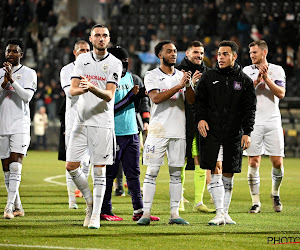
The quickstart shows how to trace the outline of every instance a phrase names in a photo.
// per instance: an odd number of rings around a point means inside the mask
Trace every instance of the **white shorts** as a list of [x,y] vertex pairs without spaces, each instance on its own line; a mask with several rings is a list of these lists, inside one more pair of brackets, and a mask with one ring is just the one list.
[[265,155],[274,156],[279,156],[284,157],[284,138],[283,131],[282,127],[274,127],[270,128],[270,126],[264,125],[255,125],[253,130],[251,134],[251,142],[250,147],[246,150],[246,154],[244,155],[253,156],[259,156],[265,154]]
[[164,164],[164,159],[165,153],[167,153],[168,165],[174,167],[183,167],[185,163],[186,141],[185,139],[165,138],[147,137],[144,147],[143,156],[143,164],[146,165],[160,166]]
[[[84,165],[85,166],[89,165],[90,159],[90,157],[88,149],[86,149],[86,152],[83,157],[81,161],[80,165]],[[72,130],[70,129],[68,130],[66,130],[65,133],[65,149],[67,149],[68,144],[70,137],[70,135]]]
[[223,147],[221,144],[219,151],[217,159],[217,161],[223,161]]
[[93,165],[112,165],[113,163],[115,151],[115,141],[114,130],[111,128],[106,128],[86,126],[81,125],[79,126],[74,126],[71,133],[67,149],[66,158],[67,162],[81,162],[83,158],[87,151],[87,149],[90,154],[90,163]]
[[30,144],[30,135],[28,134],[14,134],[12,135],[0,135],[0,157],[1,159],[5,159],[9,158],[12,152],[17,153],[24,154],[22,155],[26,156],[28,148]]

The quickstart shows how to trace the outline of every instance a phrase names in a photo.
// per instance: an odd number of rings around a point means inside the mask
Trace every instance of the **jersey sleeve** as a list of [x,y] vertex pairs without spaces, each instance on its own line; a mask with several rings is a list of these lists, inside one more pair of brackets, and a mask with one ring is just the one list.
[[70,88],[71,82],[71,78],[69,73],[65,67],[61,69],[60,76],[61,86],[66,95],[66,96],[71,97],[69,90]]
[[71,75],[71,78],[79,78],[84,75],[83,72],[83,62],[82,57],[83,59],[83,54],[82,54],[80,55],[79,55],[75,62],[75,65]]
[[122,73],[122,68],[123,68],[122,64],[120,60],[115,60],[111,68],[110,69],[107,79],[107,83],[116,83],[114,84],[118,85],[121,79]]
[[37,89],[37,75],[35,71],[31,69],[30,69],[26,75],[27,75],[26,81],[25,81],[24,85],[24,89],[28,90],[32,90],[34,93]]
[[278,66],[276,70],[276,75],[274,77],[274,83],[279,86],[282,87],[286,88],[286,76],[284,70],[281,66]]
[[154,74],[153,75],[151,71],[147,71],[145,75],[144,81],[146,90],[147,92],[148,93],[153,90],[159,90],[160,92],[160,87],[159,87],[157,78]]

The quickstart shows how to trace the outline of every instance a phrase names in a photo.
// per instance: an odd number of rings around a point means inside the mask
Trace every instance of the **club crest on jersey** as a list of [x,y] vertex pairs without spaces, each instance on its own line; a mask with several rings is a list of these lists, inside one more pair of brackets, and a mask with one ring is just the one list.
[[116,80],[117,82],[118,78],[118,74],[117,73],[113,73],[113,77],[115,81]]
[[107,64],[103,64],[103,70],[106,71],[108,69],[109,65]]
[[234,81],[233,86],[234,90],[241,90],[242,86],[242,82],[240,82]]
[[20,80],[22,78],[22,74],[16,74],[16,80]]

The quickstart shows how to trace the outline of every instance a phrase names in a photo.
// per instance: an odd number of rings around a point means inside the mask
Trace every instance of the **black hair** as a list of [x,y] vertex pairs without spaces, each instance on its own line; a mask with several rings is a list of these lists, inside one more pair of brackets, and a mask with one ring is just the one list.
[[233,53],[233,54],[237,54],[238,52],[238,48],[239,50],[238,46],[235,42],[227,40],[224,40],[220,42],[218,46],[218,48],[223,47],[230,47]]
[[124,59],[129,58],[129,55],[127,51],[122,47],[118,45],[117,45],[113,47],[111,47],[107,49],[109,53],[113,54],[114,56],[121,60]]
[[166,44],[175,44],[170,40],[166,40],[159,42],[155,47],[155,54],[158,58],[159,53],[162,51],[162,47]]
[[187,50],[193,47],[203,47],[204,49],[204,46],[202,42],[198,41],[194,40],[196,41],[193,41],[188,45]]
[[15,38],[11,38],[13,39],[9,39],[6,44],[6,47],[11,44],[16,45],[18,45],[23,53],[24,45],[22,41],[22,40]]
[[91,34],[92,32],[95,28],[105,28],[109,29],[104,25],[101,24],[98,24],[94,25],[91,29]]

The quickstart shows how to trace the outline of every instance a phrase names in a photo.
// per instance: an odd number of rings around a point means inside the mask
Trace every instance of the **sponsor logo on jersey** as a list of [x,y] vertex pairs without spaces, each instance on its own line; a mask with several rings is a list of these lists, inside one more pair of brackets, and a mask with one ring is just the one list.
[[242,82],[240,82],[234,81],[233,86],[234,90],[241,90],[242,86]]
[[115,81],[116,80],[117,82],[118,78],[118,74],[117,73],[113,73],[113,77]]
[[106,78],[101,76],[93,75],[86,75],[86,78],[90,78],[92,80],[106,81]]

